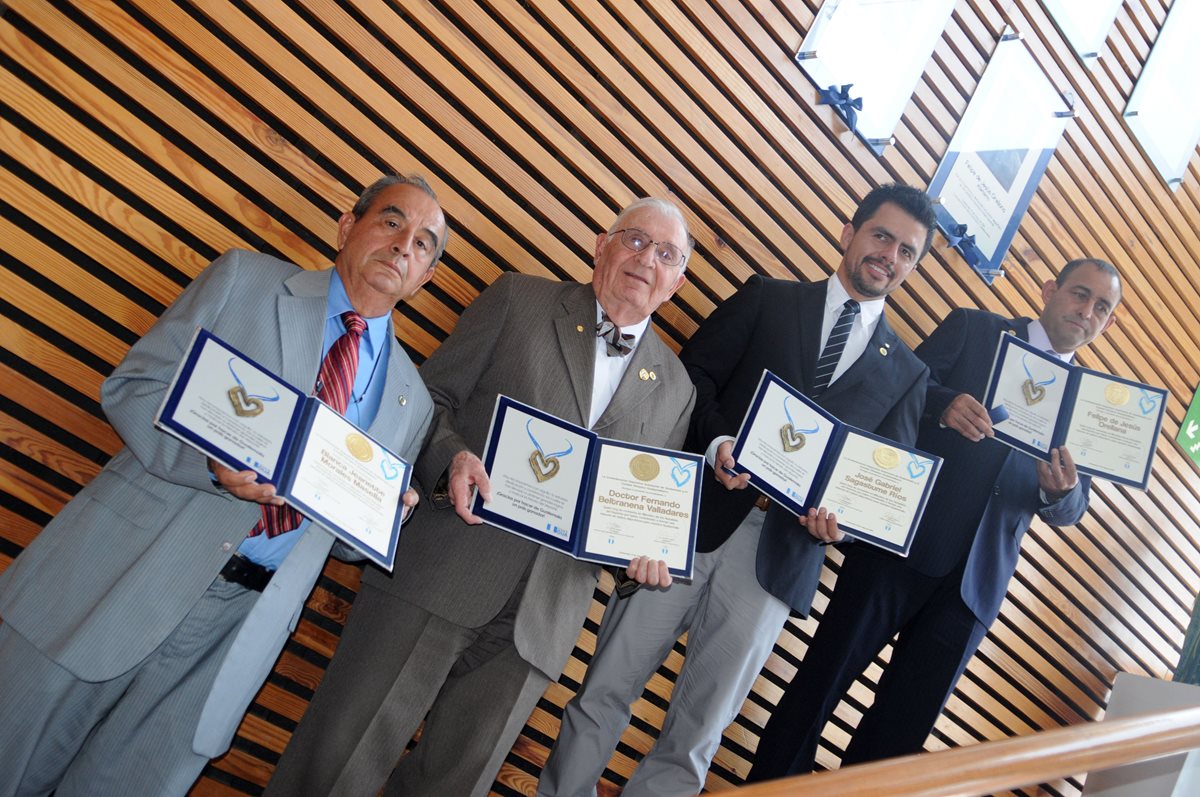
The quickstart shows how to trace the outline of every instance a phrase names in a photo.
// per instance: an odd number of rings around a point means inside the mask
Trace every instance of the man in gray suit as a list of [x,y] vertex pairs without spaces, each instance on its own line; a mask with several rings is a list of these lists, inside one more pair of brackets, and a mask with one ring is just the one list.
[[[683,443],[696,393],[681,363],[649,328],[649,316],[681,286],[691,241],[683,215],[670,203],[651,199],[633,202],[597,240],[591,286],[507,273],[482,293],[460,318],[457,329],[420,369],[437,406],[431,437],[414,470],[426,488],[442,483],[454,511],[422,510],[402,535],[394,577],[369,568],[336,654],[268,789],[267,795],[373,795],[386,781],[386,795],[486,795],[500,766],[540,696],[568,659],[592,598],[599,568],[481,523],[469,510],[472,486],[487,498],[491,489],[480,459],[497,394],[504,394],[611,438],[676,449]],[[633,580],[664,587],[670,580],[663,563],[638,560],[628,570]],[[395,764],[426,713],[422,738],[412,753]]]
[[627,797],[677,797],[700,793],[725,727],[736,717],[791,610],[807,614],[816,591],[827,543],[841,539],[835,516],[816,506],[798,518],[747,488],[749,475],[733,473],[733,442],[765,368],[770,370],[844,422],[909,445],[915,441],[928,370],[889,327],[884,300],[911,273],[930,245],[935,217],[927,194],[911,186],[890,184],[869,191],[841,232],[842,257],[835,274],[824,282],[802,283],[753,277],[710,315],[684,347],[680,357],[699,392],[687,448],[705,454],[713,477],[704,479],[693,580],[666,592],[641,591],[611,608],[604,618],[583,686],[564,712],[562,728],[538,786],[539,797],[591,797],[643,687],[685,630],[688,634],[687,654],[657,741],[624,788]]
[[[432,402],[412,363],[394,339],[391,310],[429,280],[446,241],[446,224],[433,192],[422,178],[379,179],[338,222],[338,255],[332,269],[311,272],[262,254],[231,250],[206,267],[133,348],[101,388],[102,406],[125,445],[0,577],[0,794],[117,795],[183,795],[210,758],[226,751],[244,711],[265,678],[295,622],[333,544],[333,535],[301,518],[261,533],[260,522],[277,515],[281,500],[250,471],[232,471],[154,427],[153,419],[197,326],[215,334],[294,385],[307,387],[315,383],[324,352],[357,350],[356,377],[340,394],[347,399],[346,415],[404,458],[415,459],[432,417]],[[410,490],[403,503],[414,506],[417,494]]]

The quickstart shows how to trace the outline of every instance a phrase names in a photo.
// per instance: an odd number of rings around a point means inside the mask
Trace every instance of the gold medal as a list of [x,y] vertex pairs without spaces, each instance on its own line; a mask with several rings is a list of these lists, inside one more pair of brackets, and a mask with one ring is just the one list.
[[363,462],[370,462],[374,456],[373,447],[368,439],[357,432],[348,434],[345,440],[345,444],[348,451],[357,459]]
[[644,481],[650,481],[654,479],[659,475],[660,469],[659,463],[657,459],[649,454],[641,453],[633,457],[629,464],[629,468],[632,475],[639,480]]
[[253,417],[263,413],[264,405],[260,399],[248,396],[240,384],[229,389],[227,394],[236,415],[240,417]]
[[1114,406],[1123,406],[1129,402],[1131,393],[1125,385],[1118,383],[1111,383],[1106,386],[1104,394],[1107,401]]
[[544,456],[540,450],[534,450],[529,459],[529,463],[538,482],[543,482],[552,478],[558,473],[560,466],[558,459],[554,456]]
[[1037,384],[1031,379],[1027,379],[1022,384],[1022,391],[1025,402],[1029,406],[1036,404],[1045,398],[1046,392],[1045,387]]
[[873,459],[878,466],[887,469],[892,469],[898,466],[900,461],[899,453],[894,448],[887,446],[879,446],[873,453]]
[[780,433],[783,451],[788,453],[796,451],[804,447],[806,443],[806,438],[804,433],[797,431],[790,422],[781,426]]

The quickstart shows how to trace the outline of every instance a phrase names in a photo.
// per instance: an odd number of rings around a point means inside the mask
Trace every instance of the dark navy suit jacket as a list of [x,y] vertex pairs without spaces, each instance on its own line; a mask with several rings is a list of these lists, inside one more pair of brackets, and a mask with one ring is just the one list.
[[907,565],[928,576],[944,576],[968,555],[961,591],[964,602],[986,627],[998,614],[1019,555],[1020,543],[1035,513],[1052,526],[1074,525],[1086,512],[1090,478],[1081,474],[1075,488],[1059,501],[1047,504],[1041,500],[1034,459],[993,439],[971,442],[954,430],[940,427],[939,419],[951,400],[965,392],[982,401],[1000,335],[1008,332],[1028,341],[1029,319],[1010,320],[986,311],[955,309],[915,351],[930,369],[930,383],[916,447],[945,459],[908,558]]
[[[764,369],[769,369],[786,382],[809,395],[821,343],[821,330],[827,282],[802,283],[755,276],[711,314],[687,343],[680,356],[698,391],[686,448],[702,454],[714,438],[724,435],[735,436]],[[925,394],[927,369],[881,318],[866,349],[856,362],[822,394],[817,403],[842,421],[908,445],[914,445]],[[818,584],[825,550],[789,513],[773,504],[767,513],[757,554],[757,576],[763,588],[806,615]],[[703,485],[697,551],[713,551],[729,537],[752,508],[759,493],[751,487],[740,491],[728,491],[708,472]]]

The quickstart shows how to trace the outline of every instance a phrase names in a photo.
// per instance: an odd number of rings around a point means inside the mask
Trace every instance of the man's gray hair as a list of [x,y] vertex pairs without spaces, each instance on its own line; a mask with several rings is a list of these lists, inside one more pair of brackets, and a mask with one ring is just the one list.
[[[403,175],[389,174],[381,177],[365,188],[359,196],[351,211],[356,220],[362,218],[382,191],[393,185],[410,185],[419,189],[437,201],[437,196],[432,187],[423,176],[416,174]],[[450,236],[450,229],[447,223],[443,237],[437,243],[430,268],[440,260]]]

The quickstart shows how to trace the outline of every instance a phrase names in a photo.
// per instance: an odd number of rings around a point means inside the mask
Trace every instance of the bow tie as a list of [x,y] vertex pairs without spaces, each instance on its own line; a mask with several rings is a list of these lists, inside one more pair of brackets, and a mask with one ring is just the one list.
[[606,314],[602,314],[602,319],[596,326],[596,336],[605,339],[608,356],[627,356],[633,349],[634,335],[621,332],[620,328]]

